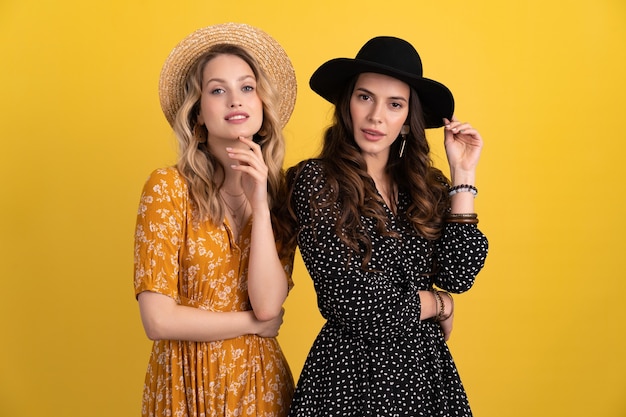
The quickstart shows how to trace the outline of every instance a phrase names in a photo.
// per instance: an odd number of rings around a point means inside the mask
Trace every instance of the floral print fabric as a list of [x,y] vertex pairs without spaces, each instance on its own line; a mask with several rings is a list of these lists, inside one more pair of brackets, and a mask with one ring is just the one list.
[[[215,312],[246,311],[251,309],[247,293],[247,270],[250,240],[251,221],[245,226],[238,245],[226,220],[217,227],[208,221],[199,223],[193,220],[191,203],[186,182],[175,167],[155,170],[145,184],[139,206],[135,237],[135,273],[134,282],[135,296],[144,291],[152,291],[172,297],[179,304]],[[142,416],[235,416],[282,417],[287,414],[294,388],[291,372],[276,339],[245,335],[237,338],[213,342],[200,342],[160,340],[154,342],[146,374],[142,404]],[[289,280],[286,284],[291,287],[291,259],[282,260]]]

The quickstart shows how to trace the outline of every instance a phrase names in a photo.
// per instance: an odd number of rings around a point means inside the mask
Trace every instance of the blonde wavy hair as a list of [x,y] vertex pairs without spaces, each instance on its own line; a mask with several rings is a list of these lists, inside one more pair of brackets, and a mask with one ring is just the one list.
[[177,112],[173,125],[174,132],[179,145],[179,157],[176,167],[187,182],[191,200],[194,206],[194,216],[200,221],[208,220],[217,225],[223,221],[225,210],[219,192],[224,183],[215,183],[218,171],[225,175],[224,168],[210,151],[207,142],[208,133],[205,126],[200,126],[197,122],[200,106],[203,70],[208,62],[220,55],[232,55],[243,59],[251,68],[256,78],[257,84],[256,91],[263,105],[263,122],[259,131],[254,136],[254,140],[260,144],[264,160],[268,168],[268,201],[270,209],[275,208],[284,192],[284,173],[282,169],[285,152],[285,142],[278,112],[279,99],[277,91],[254,57],[246,50],[238,46],[229,44],[218,44],[199,57],[187,76],[183,103]]

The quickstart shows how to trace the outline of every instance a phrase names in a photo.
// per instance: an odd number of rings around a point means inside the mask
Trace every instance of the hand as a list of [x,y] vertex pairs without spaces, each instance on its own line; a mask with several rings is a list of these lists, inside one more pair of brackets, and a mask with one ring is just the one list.
[[444,143],[448,160],[453,178],[455,172],[468,173],[472,176],[474,175],[483,145],[483,141],[480,133],[468,123],[459,122],[454,115],[451,121],[444,118],[445,127],[444,134]]
[[242,187],[245,194],[253,209],[261,204],[267,205],[267,186],[268,168],[264,161],[260,145],[254,142],[251,138],[239,137],[239,141],[245,146],[237,147],[230,147],[226,148],[229,157],[238,163],[231,165],[231,168],[242,173]]
[[259,337],[269,338],[278,336],[279,329],[283,322],[284,309],[282,309],[279,315],[273,319],[266,321],[257,321],[258,326],[258,330],[256,333]]

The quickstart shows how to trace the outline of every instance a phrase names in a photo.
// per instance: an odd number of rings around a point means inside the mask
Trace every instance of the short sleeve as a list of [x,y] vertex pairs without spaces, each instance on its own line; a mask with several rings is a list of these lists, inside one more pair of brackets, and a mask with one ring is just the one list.
[[135,296],[144,291],[150,291],[165,294],[179,301],[178,283],[179,267],[179,255],[184,237],[188,199],[188,193],[185,181],[174,167],[162,169],[158,169],[151,173],[143,188],[140,199],[136,222],[134,252],[134,284]]

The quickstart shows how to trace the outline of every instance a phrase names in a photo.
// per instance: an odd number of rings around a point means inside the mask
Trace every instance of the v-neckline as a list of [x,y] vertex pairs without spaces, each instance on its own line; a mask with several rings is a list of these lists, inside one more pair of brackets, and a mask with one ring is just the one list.
[[241,230],[238,230],[236,235],[230,220],[227,215],[224,215],[224,225],[231,240],[235,245],[239,247],[243,236],[249,227],[252,220],[252,215],[250,215],[246,221],[242,222]]

